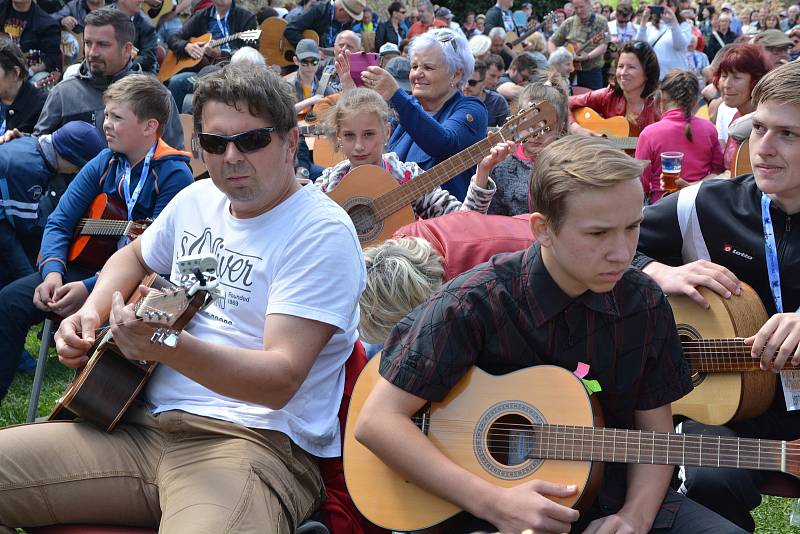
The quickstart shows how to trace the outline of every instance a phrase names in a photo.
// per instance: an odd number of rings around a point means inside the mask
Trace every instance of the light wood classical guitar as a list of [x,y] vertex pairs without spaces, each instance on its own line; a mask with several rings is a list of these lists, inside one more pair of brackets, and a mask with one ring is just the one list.
[[735,159],[732,164],[731,173],[731,177],[733,177],[752,172],[752,167],[750,159],[749,146],[749,139],[745,139],[737,150]]
[[[759,370],[759,360],[750,357],[750,347],[743,343],[743,339],[755,334],[769,318],[757,293],[749,286],[743,283],[741,295],[726,299],[705,288],[698,289],[711,306],[709,310],[704,310],[688,297],[669,297],[672,306],[685,358],[693,373],[694,390],[671,406],[675,415],[683,415],[706,424],[722,425],[731,421],[744,420],[760,415],[770,406],[775,392],[776,374]],[[786,369],[795,368],[789,364]]]
[[97,196],[92,202],[84,217],[79,220],[75,228],[73,241],[69,248],[67,258],[68,262],[75,262],[88,268],[100,268],[111,255],[117,251],[120,238],[125,236],[130,240],[137,238],[149,225],[153,221],[149,220],[131,221],[127,220],[127,210],[119,201],[103,193]]
[[[284,36],[284,31],[288,23],[286,20],[278,17],[271,17],[264,20],[261,24],[262,35],[259,44],[259,50],[265,59],[267,65],[289,66],[294,64],[295,47]],[[302,34],[303,39],[310,39],[319,45],[319,36],[314,30],[305,30]]]
[[552,105],[546,101],[529,105],[511,118],[495,133],[438,164],[402,185],[384,169],[369,164],[358,167],[346,175],[334,190],[327,194],[349,213],[363,247],[372,246],[390,238],[397,229],[414,221],[415,216],[411,204],[416,200],[482,160],[495,144],[504,141],[522,142],[529,138],[550,130],[557,123],[557,115]]
[[[563,368],[545,365],[524,369],[501,376],[490,375],[476,368],[471,369],[442,402],[429,405],[412,419],[441,452],[464,469],[498,486],[511,487],[533,479],[576,485],[579,491],[571,497],[552,499],[564,505],[581,509],[592,503],[599,488],[603,462],[745,468],[786,472],[800,477],[800,441],[788,442],[601,428],[601,414],[580,380]],[[378,526],[397,531],[412,531],[435,525],[459,512],[459,507],[418,487],[390,468],[354,438],[353,428],[366,398],[379,380],[378,358],[373,358],[362,372],[353,391],[345,432],[343,456],[345,481],[353,501],[364,516]]]
[[605,119],[601,115],[591,108],[586,107],[578,108],[573,111],[573,116],[577,124],[593,132],[601,134],[605,137],[617,148],[624,150],[635,150],[638,139],[638,137],[632,135],[632,129],[631,125],[625,117],[619,116],[612,117]]
[[[195,59],[188,55],[181,55],[179,56],[170,49],[161,65],[158,76],[159,81],[165,82],[174,75],[198,65],[205,60],[205,56],[199,59]],[[261,33],[261,29],[256,29],[235,33],[223,38],[212,40],[212,35],[210,32],[197,37],[190,38],[189,43],[205,44],[207,48],[216,48],[231,41],[238,39],[248,41],[253,41],[258,40]]]
[[[565,47],[574,57],[583,52],[589,45],[600,43],[605,37],[607,32],[601,31],[589,37],[584,43],[570,43],[565,45]],[[581,62],[573,60],[574,71],[582,71]]]
[[[109,329],[92,350],[90,359],[84,368],[77,373],[75,378],[49,415],[48,420],[70,420],[78,418],[88,421],[108,432],[112,431],[146,383],[157,366],[156,362],[128,360],[115,345]],[[154,326],[152,341],[169,344],[169,337],[174,336],[176,341],[178,335],[204,303],[207,293],[201,290],[189,298],[185,288],[172,286],[170,282],[152,273],[142,281],[142,285],[159,289],[142,298],[137,290],[128,302],[136,302],[136,317]]]
[[534,33],[540,30],[544,25],[555,21],[555,12],[551,11],[544,16],[541,22],[533,26],[529,26],[518,36],[516,32],[512,31],[506,31],[506,45],[516,54],[520,54],[526,52],[523,46],[523,42]]

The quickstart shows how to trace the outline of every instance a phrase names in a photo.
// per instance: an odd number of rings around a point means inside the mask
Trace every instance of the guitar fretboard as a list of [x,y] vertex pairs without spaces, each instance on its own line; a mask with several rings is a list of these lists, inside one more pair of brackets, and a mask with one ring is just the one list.
[[95,236],[122,236],[128,233],[130,221],[102,219],[91,219],[85,218],[79,220],[76,230],[76,235]]
[[[756,371],[760,370],[760,360],[751,357],[751,347],[743,343],[743,338],[732,338],[714,339],[709,338],[694,340],[681,340],[684,357],[692,370],[700,372],[735,372]],[[794,366],[788,361],[783,368],[790,369],[798,369],[800,366]]]

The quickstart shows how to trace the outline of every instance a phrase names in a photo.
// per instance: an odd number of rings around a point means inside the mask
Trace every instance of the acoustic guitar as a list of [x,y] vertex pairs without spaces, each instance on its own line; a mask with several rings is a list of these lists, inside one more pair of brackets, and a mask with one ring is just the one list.
[[617,148],[624,150],[635,150],[638,138],[632,135],[632,126],[626,118],[621,116],[617,116],[606,119],[594,110],[588,107],[577,108],[573,112],[573,116],[577,124],[593,132],[601,134],[605,137]]
[[163,0],[161,6],[158,10],[151,8],[145,3],[142,7],[142,13],[148,17],[153,27],[157,27],[162,17],[172,12],[176,7],[172,0]]
[[541,22],[532,27],[528,26],[519,36],[513,31],[506,32],[506,45],[516,54],[520,54],[526,52],[522,44],[524,41],[534,33],[540,30],[544,25],[555,21],[555,11],[551,11],[543,17]]
[[390,238],[395,231],[404,225],[413,222],[415,217],[411,204],[416,200],[482,160],[495,144],[504,141],[522,142],[531,137],[549,131],[557,122],[557,113],[549,102],[537,102],[521,110],[504,124],[495,134],[485,138],[428,170],[402,185],[385,170],[377,166],[365,165],[356,168],[346,175],[335,189],[327,193],[330,197],[347,211],[353,222],[362,246],[372,246]]
[[[86,365],[76,376],[49,416],[47,420],[70,420],[78,418],[88,421],[108,432],[112,431],[146,383],[157,366],[157,362],[137,361],[130,360],[123,355],[114,342],[109,329],[92,350],[92,355]],[[142,281],[143,285],[159,290],[150,293],[142,298],[137,289],[129,302],[136,302],[136,317],[154,326],[153,342],[169,344],[171,335],[176,340],[182,330],[206,301],[207,291],[200,290],[189,297],[185,287],[176,287],[157,275],[151,274]]]
[[[583,44],[570,43],[564,46],[574,57],[581,53],[589,46],[593,44],[597,44],[604,39],[607,33],[604,31],[600,31],[590,37]],[[573,64],[575,72],[582,71],[581,61],[574,60]]]
[[[732,421],[745,420],[759,415],[767,410],[773,399],[776,386],[776,375],[771,372],[760,371],[759,360],[750,357],[750,347],[744,344],[743,339],[754,335],[769,318],[757,293],[749,285],[742,283],[742,294],[726,299],[705,288],[698,289],[711,306],[707,311],[687,297],[673,296],[669,298],[675,318],[685,358],[691,369],[695,390],[672,404],[673,412],[709,425],[722,425]],[[796,369],[793,365],[787,364],[786,369]]]
[[[445,456],[471,473],[500,487],[512,487],[534,479],[577,485],[577,493],[569,497],[552,499],[562,505],[584,509],[593,502],[600,485],[602,462],[744,468],[786,472],[800,477],[800,441],[788,442],[604,428],[598,406],[579,379],[563,368],[544,364],[495,377],[476,368],[471,369],[440,403],[429,404],[412,419]],[[373,358],[360,374],[352,395],[345,430],[343,455],[344,473],[349,493],[360,512],[375,525],[395,531],[412,531],[435,525],[461,511],[457,506],[418,487],[384,463],[354,437],[355,424],[367,397],[379,380],[378,358]]]
[[[284,37],[284,31],[289,22],[279,17],[271,17],[264,20],[261,24],[262,35],[259,45],[259,50],[265,59],[267,65],[277,65],[282,67],[294,64],[295,47]],[[310,39],[319,45],[319,36],[314,30],[305,30],[302,34],[303,39]]]
[[100,268],[113,253],[117,251],[120,238],[125,237],[132,240],[139,236],[152,221],[148,220],[132,221],[127,220],[127,210],[119,201],[103,193],[97,196],[92,202],[84,217],[80,219],[75,228],[74,238],[68,252],[67,260],[91,269]]
[[[164,82],[176,74],[188,69],[195,67],[205,60],[205,56],[199,59],[195,59],[187,55],[183,55],[179,56],[170,49],[161,65],[158,75],[158,80]],[[200,36],[189,39],[189,43],[203,44],[208,48],[216,48],[231,41],[236,40],[253,41],[258,40],[261,33],[261,29],[255,29],[232,34],[226,37],[212,40],[212,35],[210,32]]]

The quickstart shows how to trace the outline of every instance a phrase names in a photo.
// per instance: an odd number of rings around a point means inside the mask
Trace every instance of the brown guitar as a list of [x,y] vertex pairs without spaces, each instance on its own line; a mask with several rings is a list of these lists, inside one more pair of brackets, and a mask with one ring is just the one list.
[[[284,31],[288,23],[286,20],[278,17],[271,17],[264,20],[261,24],[262,35],[259,45],[259,50],[264,57],[267,65],[289,66],[294,64],[295,47],[284,37]],[[319,36],[314,30],[305,30],[302,34],[303,39],[310,39],[319,45]]]
[[[750,357],[750,347],[743,343],[743,338],[753,336],[769,318],[757,293],[749,286],[743,283],[741,295],[726,299],[705,288],[698,289],[711,306],[707,311],[687,297],[669,297],[674,314],[685,358],[692,370],[695,389],[672,405],[674,415],[683,415],[703,423],[713,425],[722,425],[732,421],[744,420],[760,415],[770,406],[775,393],[776,377],[775,373],[760,371],[759,361]],[[793,365],[787,364],[786,369],[796,369]]]
[[574,121],[579,125],[593,132],[598,133],[604,136],[617,148],[624,150],[635,150],[638,139],[638,132],[625,117],[619,116],[604,118],[592,108],[586,107],[576,108],[573,112]]
[[[79,418],[90,422],[110,433],[144,386],[158,363],[128,360],[116,347],[109,330],[96,345],[87,364],[77,375],[49,416],[47,420],[70,420]],[[151,273],[142,281],[142,285],[159,289],[142,298],[137,290],[128,302],[137,302],[136,317],[155,326],[154,339],[163,342],[170,335],[177,335],[188,323],[205,301],[207,292],[199,291],[188,299],[185,288],[177,288],[161,277]]]
[[[428,405],[413,420],[440,451],[462,468],[498,486],[512,487],[533,479],[576,485],[579,491],[571,497],[552,499],[564,505],[581,509],[592,503],[599,488],[603,462],[745,468],[784,472],[800,476],[800,441],[789,442],[602,428],[601,414],[580,380],[563,368],[546,365],[524,369],[501,376],[493,376],[475,368],[471,369],[442,402]],[[378,381],[378,358],[373,358],[363,370],[353,391],[345,431],[343,458],[345,480],[353,501],[364,516],[376,525],[395,531],[413,531],[435,525],[461,511],[457,506],[418,487],[386,465],[353,437],[355,423],[368,395]]]
[[121,237],[127,237],[130,241],[139,236],[147,227],[151,221],[127,221],[127,210],[119,201],[105,194],[100,194],[92,202],[84,218],[80,219],[75,229],[74,239],[69,249],[67,258],[69,262],[74,262],[91,269],[100,268],[106,261],[118,248],[118,243]]
[[[564,46],[574,57],[583,52],[588,46],[600,43],[606,35],[607,32],[601,31],[588,38],[587,41],[581,44],[575,44],[571,43]],[[582,71],[581,62],[573,60],[574,71]]]
[[506,45],[516,54],[520,54],[526,52],[522,45],[524,41],[534,33],[540,30],[544,25],[555,21],[555,12],[551,11],[544,16],[542,21],[533,27],[529,27],[518,36],[515,31],[510,31],[506,32]]
[[411,204],[416,200],[482,160],[498,142],[505,141],[523,142],[530,137],[550,130],[557,122],[555,109],[549,102],[538,102],[530,105],[508,120],[497,132],[438,164],[402,185],[385,170],[376,166],[366,165],[358,167],[346,175],[334,190],[327,194],[348,212],[354,224],[362,247],[372,246],[390,238],[397,229],[414,221],[414,213]]
[[[205,60],[205,56],[200,59],[195,59],[187,55],[183,55],[179,56],[170,49],[161,65],[158,75],[159,81],[165,82],[174,75],[188,69],[195,67]],[[212,40],[212,33],[207,33],[198,37],[189,38],[189,43],[205,44],[206,48],[216,48],[224,44],[237,39],[248,41],[258,40],[261,33],[261,29],[256,29],[235,33],[223,38]]]

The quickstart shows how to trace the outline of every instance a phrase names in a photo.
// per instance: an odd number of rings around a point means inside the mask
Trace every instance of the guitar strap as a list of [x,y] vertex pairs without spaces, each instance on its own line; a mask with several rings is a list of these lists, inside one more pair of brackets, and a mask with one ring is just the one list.
[[683,240],[682,249],[682,257],[685,264],[697,260],[710,260],[710,255],[701,230],[696,208],[696,197],[703,182],[684,188],[678,191],[677,210],[677,216],[681,234]]

